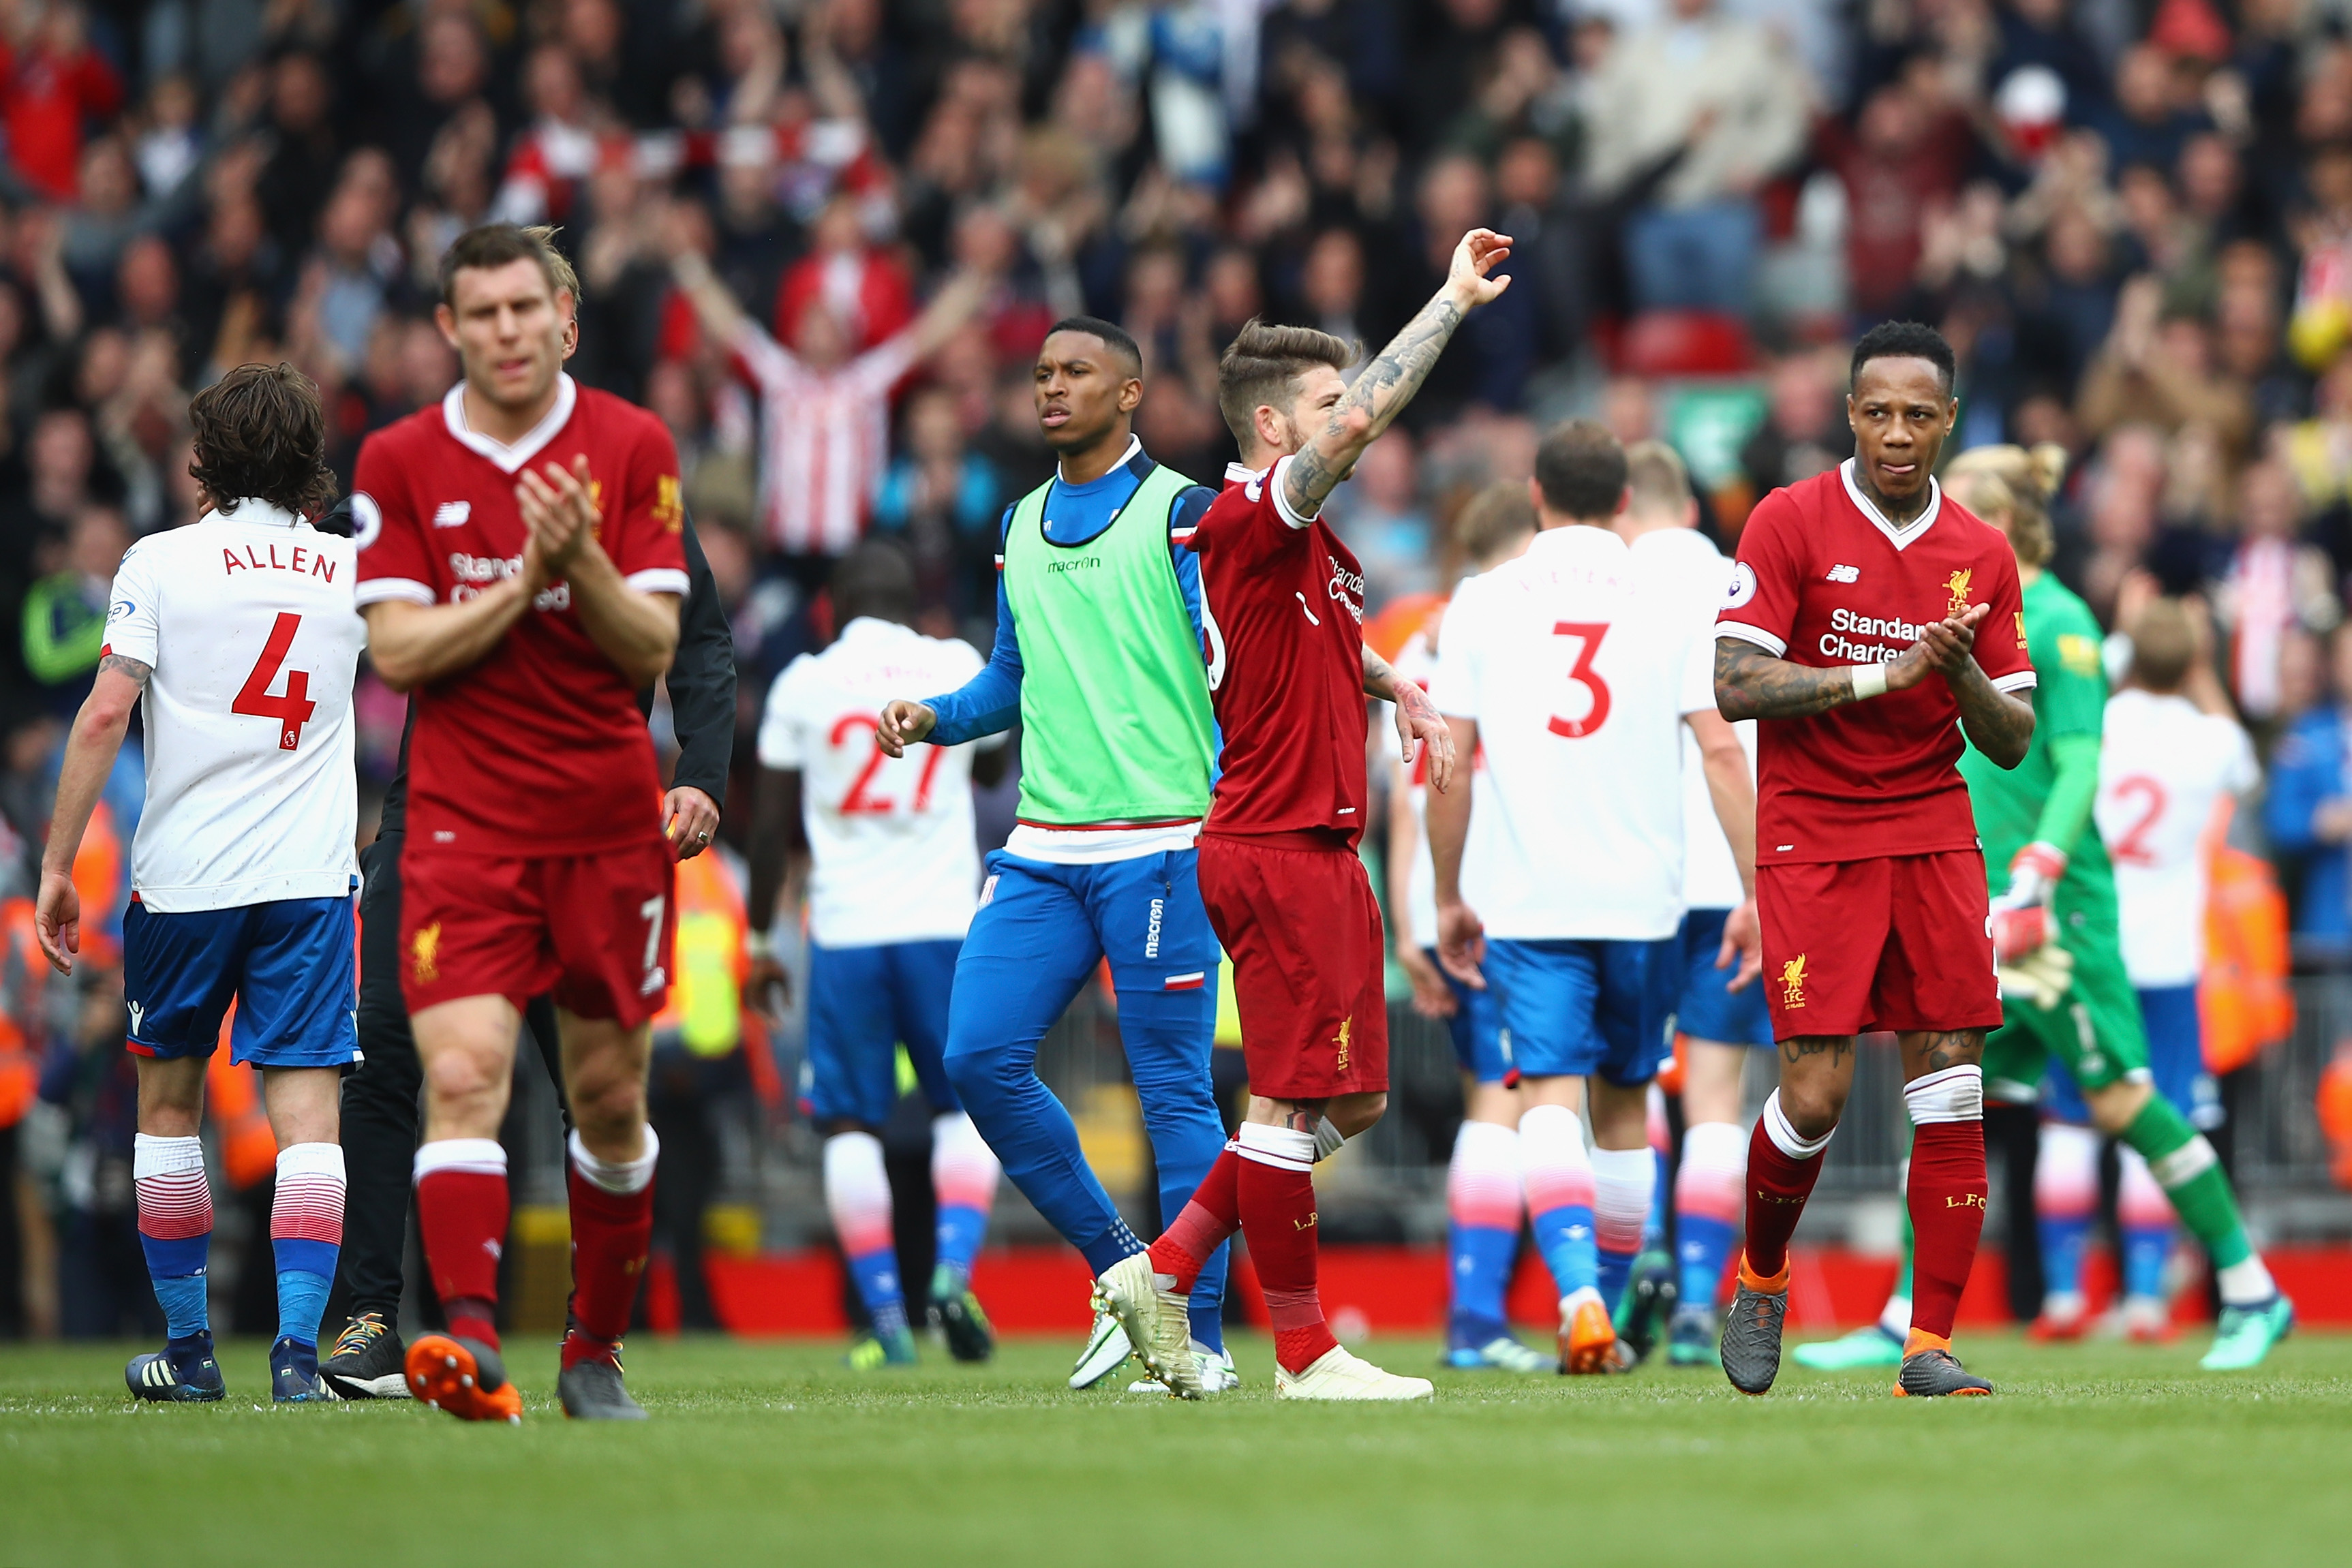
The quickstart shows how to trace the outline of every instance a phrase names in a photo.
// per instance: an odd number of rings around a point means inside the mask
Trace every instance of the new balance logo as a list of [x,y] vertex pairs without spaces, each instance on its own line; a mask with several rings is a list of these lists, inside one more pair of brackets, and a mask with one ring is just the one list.
[[454,501],[441,504],[436,509],[433,518],[433,526],[436,528],[454,528],[465,525],[470,517],[470,503],[466,501]]
[[641,995],[651,996],[668,985],[666,967],[657,966],[646,975],[640,988]]
[[132,1035],[136,1035],[141,1030],[144,1010],[143,1004],[134,1001],[127,1003],[131,1019]]
[[1827,571],[1827,580],[1833,582],[1851,584],[1858,580],[1859,570],[1856,566],[1843,564],[1835,564]]

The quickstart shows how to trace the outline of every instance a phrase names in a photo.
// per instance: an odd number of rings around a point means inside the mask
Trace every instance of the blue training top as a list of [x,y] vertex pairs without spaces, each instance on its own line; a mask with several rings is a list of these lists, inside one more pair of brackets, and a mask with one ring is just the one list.
[[[938,716],[929,741],[949,747],[1009,729],[1018,721],[1024,665],[1014,621],[1003,580],[1003,544],[1017,502],[1000,517],[996,623],[993,647],[987,665],[955,693],[922,699]],[[1054,544],[1081,545],[1107,529],[1154,465],[1132,441],[1127,459],[1096,480],[1083,486],[1069,486],[1055,476],[1046,500],[1044,533]],[[1198,643],[1204,633],[1198,559],[1186,541],[1217,493],[1197,485],[1181,495],[1170,516],[1171,559]]]

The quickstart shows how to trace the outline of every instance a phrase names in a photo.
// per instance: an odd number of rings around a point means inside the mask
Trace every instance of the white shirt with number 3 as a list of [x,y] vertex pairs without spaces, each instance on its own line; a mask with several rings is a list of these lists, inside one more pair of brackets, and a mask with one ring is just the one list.
[[126,555],[113,582],[105,651],[152,667],[142,703],[146,752],[146,801],[131,849],[132,886],[144,906],[158,913],[216,910],[279,900],[347,896],[356,875],[357,807],[351,694],[366,629],[354,605],[356,549],[351,539],[320,533],[287,511],[248,499],[194,524],[140,539]]
[[1540,532],[1525,554],[1460,585],[1442,622],[1431,698],[1443,714],[1476,720],[1486,765],[1474,781],[1473,817],[1494,812],[1485,905],[1474,905],[1492,938],[1656,941],[1675,935],[1684,911],[1684,716],[1714,707],[1712,633],[1650,582],[1622,539],[1601,528],[1574,525]]
[[970,781],[975,748],[1005,743],[1002,734],[968,747],[914,746],[900,759],[885,757],[877,744],[874,727],[884,704],[908,691],[955,690],[982,667],[980,655],[966,643],[931,638],[895,622],[864,616],[851,621],[827,649],[794,659],[771,687],[759,734],[759,759],[764,768],[802,771],[803,821],[811,848],[810,926],[814,942],[832,948],[962,938],[976,905],[979,865]]
[[2132,984],[2144,989],[2195,984],[2201,972],[2207,886],[2204,841],[2220,800],[2252,789],[2261,774],[2245,732],[2230,718],[2201,713],[2187,698],[2132,689],[2116,694],[2106,705],[2095,819],[2114,862],[2125,963]]

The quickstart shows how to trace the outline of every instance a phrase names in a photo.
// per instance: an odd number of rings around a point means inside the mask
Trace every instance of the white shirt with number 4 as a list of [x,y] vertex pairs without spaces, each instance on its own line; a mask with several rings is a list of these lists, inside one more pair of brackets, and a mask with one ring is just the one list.
[[114,580],[104,650],[152,667],[142,699],[147,798],[131,851],[132,886],[143,905],[159,914],[222,909],[281,900],[347,896],[356,875],[357,805],[351,699],[356,665],[367,633],[353,601],[356,552],[352,539],[320,533],[289,512],[250,498],[185,527],[141,538],[125,556]]
[[1443,714],[1475,720],[1486,766],[1473,783],[1472,815],[1494,812],[1485,905],[1474,905],[1491,938],[1657,940],[1675,935],[1684,911],[1684,716],[1714,707],[1712,633],[1649,587],[1625,542],[1602,528],[1575,525],[1539,532],[1525,555],[1461,584],[1442,622],[1431,698]]
[[759,759],[764,768],[802,771],[803,820],[812,854],[810,898],[812,936],[821,946],[845,947],[962,938],[975,908],[980,870],[970,784],[974,749],[1004,744],[1003,734],[966,747],[917,745],[895,760],[880,752],[874,731],[882,706],[907,690],[955,690],[982,667],[981,656],[965,642],[930,638],[901,624],[864,616],[851,621],[830,647],[794,659],[771,687],[759,734]]
[[2207,882],[2204,840],[2221,800],[2251,790],[2261,776],[2247,736],[2232,719],[2200,712],[2188,698],[2132,689],[2116,694],[2106,705],[2095,820],[2115,865],[2123,955],[2133,985],[2146,988],[2191,985],[2199,980],[2205,946]]

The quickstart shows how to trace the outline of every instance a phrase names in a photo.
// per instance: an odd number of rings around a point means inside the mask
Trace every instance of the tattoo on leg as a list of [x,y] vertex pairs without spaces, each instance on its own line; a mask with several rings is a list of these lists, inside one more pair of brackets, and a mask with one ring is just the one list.
[[1986,1033],[1980,1030],[1949,1031],[1929,1031],[1922,1043],[1922,1053],[1927,1071],[1940,1071],[1953,1066],[1980,1063]]
[[1822,1037],[1797,1037],[1781,1042],[1781,1051],[1786,1062],[1793,1066],[1803,1059],[1828,1055],[1832,1069],[1842,1064],[1845,1057],[1853,1048],[1853,1038],[1844,1036],[1825,1036]]

